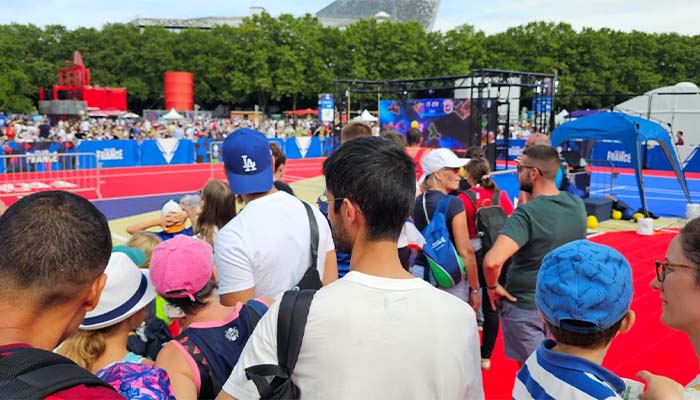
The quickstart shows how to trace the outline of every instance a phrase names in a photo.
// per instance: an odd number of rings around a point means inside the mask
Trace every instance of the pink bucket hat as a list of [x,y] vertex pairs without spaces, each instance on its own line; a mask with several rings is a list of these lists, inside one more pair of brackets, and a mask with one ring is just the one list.
[[214,268],[212,258],[213,251],[211,246],[205,241],[185,235],[178,235],[157,245],[153,250],[150,267],[150,277],[159,295],[172,298],[188,298],[194,302],[194,295],[206,285],[212,277]]

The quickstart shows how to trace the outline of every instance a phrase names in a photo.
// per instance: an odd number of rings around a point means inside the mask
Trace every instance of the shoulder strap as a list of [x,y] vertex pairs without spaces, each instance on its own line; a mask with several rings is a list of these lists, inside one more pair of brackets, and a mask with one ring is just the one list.
[[494,188],[492,196],[492,200],[491,205],[499,206],[500,196],[500,191],[498,188]]
[[310,232],[311,254],[311,261],[310,268],[316,269],[317,267],[318,250],[319,234],[317,222],[311,206],[307,203],[303,201],[302,202],[306,210],[309,222]]
[[426,205],[426,201],[427,191],[425,191],[422,195],[422,203],[424,214],[426,220],[426,224],[428,224],[430,223],[430,219],[428,215]]
[[305,327],[311,303],[315,294],[315,290],[292,290],[284,293],[279,310],[277,332],[277,345],[278,365],[291,376],[295,367],[305,331]]
[[449,195],[445,195],[439,202],[435,212],[441,212],[446,215],[447,215],[449,204],[453,196]]
[[471,202],[473,206],[476,212],[477,206],[476,194],[472,191],[469,189],[468,189],[461,192],[459,193],[463,193]]
[[257,300],[253,299],[247,302],[244,307],[247,311],[251,326],[251,328],[254,328],[262,317],[267,311],[267,306]]
[[21,399],[30,399],[43,398],[62,390],[82,384],[88,386],[101,386],[115,390],[112,386],[101,380],[88,371],[80,367],[71,360],[60,355],[42,349],[24,348],[9,349],[10,354],[0,358],[0,376],[3,381],[0,391],[6,395],[12,393],[12,398]]

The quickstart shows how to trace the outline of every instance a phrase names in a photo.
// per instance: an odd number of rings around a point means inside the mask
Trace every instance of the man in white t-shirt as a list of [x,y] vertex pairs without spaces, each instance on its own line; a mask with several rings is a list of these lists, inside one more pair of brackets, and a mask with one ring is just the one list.
[[[347,142],[332,154],[324,164],[331,225],[336,249],[351,254],[350,272],[343,278],[319,290],[312,301],[297,363],[291,377],[304,399],[484,399],[480,364],[479,339],[474,311],[464,302],[411,275],[402,268],[396,249],[397,241],[414,199],[415,167],[410,157],[394,143],[380,137],[363,137]],[[246,378],[245,369],[254,365],[277,364],[277,330],[279,302],[274,304],[260,321],[245,347],[239,361],[218,398],[222,400],[260,398],[256,386]]]
[[[262,133],[248,128],[241,128],[229,135],[222,145],[222,155],[228,180],[232,192],[241,195],[245,203],[244,209],[217,234],[215,242],[215,260],[221,303],[232,307],[238,302],[243,302],[256,297],[280,298],[285,291],[294,287],[301,279],[311,263],[310,222],[303,203],[295,197],[277,190],[273,185],[273,174],[274,164],[268,141]],[[317,266],[323,284],[327,284],[337,279],[336,256],[329,226],[326,220],[317,208],[312,207],[318,228],[319,236]]]

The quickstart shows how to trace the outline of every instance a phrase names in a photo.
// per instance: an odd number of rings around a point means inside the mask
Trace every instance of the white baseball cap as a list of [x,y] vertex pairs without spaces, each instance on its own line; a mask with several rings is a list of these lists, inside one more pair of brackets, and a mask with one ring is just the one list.
[[425,180],[427,176],[434,173],[443,168],[460,168],[469,163],[470,159],[457,157],[450,149],[444,148],[439,148],[429,152],[423,157],[421,161],[423,172],[418,182],[420,185]]

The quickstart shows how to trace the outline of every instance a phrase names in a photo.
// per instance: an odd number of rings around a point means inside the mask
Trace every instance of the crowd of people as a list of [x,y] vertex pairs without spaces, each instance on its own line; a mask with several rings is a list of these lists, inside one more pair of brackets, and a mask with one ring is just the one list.
[[[419,132],[373,134],[372,127],[356,121],[343,127],[340,146],[322,164],[326,187],[315,208],[281,187],[285,155],[270,146],[265,133],[241,127],[225,137],[221,150],[227,181],[209,181],[196,196],[164,203],[159,217],[131,225],[128,245],[113,247],[106,219],[88,200],[63,191],[40,192],[21,199],[0,215],[0,291],[5,300],[0,304],[0,357],[13,361],[0,386],[2,398],[201,399],[310,398],[485,399],[481,372],[490,369],[492,352],[501,322],[506,355],[520,364],[513,391],[513,399],[622,399],[631,388],[640,391],[638,383],[621,379],[600,364],[617,335],[633,329],[635,314],[630,309],[633,287],[630,263],[616,249],[586,241],[586,215],[582,199],[559,188],[560,160],[556,150],[533,135],[517,165],[517,178],[523,194],[517,208],[492,179],[490,168],[479,148],[469,150],[465,159],[446,149],[424,150]],[[684,331],[699,354],[700,319],[692,305],[700,296],[700,219],[690,221],[672,242],[650,286],[663,297],[662,324]],[[700,398],[700,377],[686,386],[642,370],[637,376],[648,383],[643,400]],[[429,231],[442,224],[443,237],[427,241]]]
[[316,121],[308,118],[280,120],[264,119],[260,121],[237,118],[198,118],[194,120],[152,120],[145,118],[120,118],[90,117],[81,119],[53,121],[45,116],[37,119],[20,117],[4,120],[4,126],[0,131],[0,143],[11,141],[26,143],[45,141],[72,142],[82,140],[103,140],[132,139],[137,140],[167,138],[189,139],[195,141],[201,138],[210,138],[220,142],[230,133],[242,127],[253,128],[265,133],[268,138],[284,138],[296,136],[320,135],[325,136],[332,134],[331,127],[320,124]]

